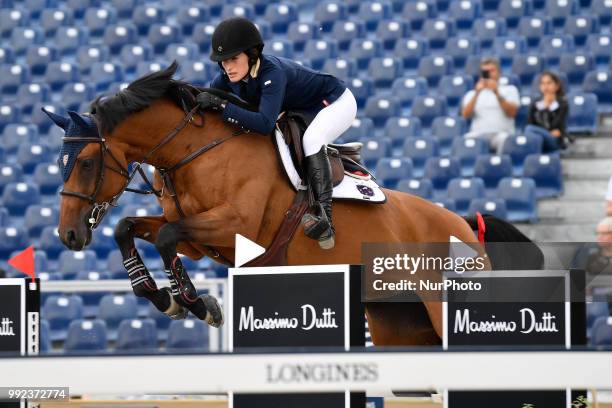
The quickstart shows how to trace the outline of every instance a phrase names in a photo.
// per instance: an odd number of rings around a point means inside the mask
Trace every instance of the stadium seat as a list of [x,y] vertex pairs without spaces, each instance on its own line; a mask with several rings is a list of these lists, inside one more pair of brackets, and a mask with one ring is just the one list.
[[[314,14],[314,21],[320,24],[323,31],[327,33],[331,31],[336,22],[346,20],[348,16],[348,7],[341,1],[332,0],[330,1],[322,1],[316,3]],[[337,38],[334,35],[333,38]]]
[[497,190],[498,197],[506,200],[507,214],[507,219],[511,222],[536,222],[538,218],[536,196],[536,188],[534,180],[527,178],[517,178],[507,177],[500,180]]
[[349,47],[348,56],[356,60],[358,64],[358,68],[362,70],[367,69],[369,62],[372,58],[381,57],[383,53],[383,48],[382,44],[379,40],[361,39],[357,38],[357,39],[352,40]]
[[60,253],[57,265],[57,271],[61,273],[67,279],[71,279],[75,277],[78,272],[85,271],[92,271],[97,269],[96,264],[97,259],[94,251],[88,249],[76,252],[68,250],[64,250]]
[[139,5],[144,3],[144,0],[111,0],[110,4],[117,10],[118,16],[121,19],[130,19],[132,16],[133,10]]
[[71,9],[63,7],[57,8],[49,8],[42,10],[41,16],[39,22],[47,38],[53,37],[59,27],[66,26],[70,26],[74,24],[74,15]]
[[[14,154],[21,145],[35,143],[39,138],[38,128],[36,126],[16,123],[8,124],[2,133],[2,147],[6,153]],[[13,179],[10,181],[14,181],[17,179]]]
[[214,24],[201,22],[203,23],[196,23],[193,28],[192,39],[199,47],[201,52],[205,52],[208,53],[210,49],[211,38],[216,26]]
[[403,76],[405,77],[398,78],[394,80],[391,91],[394,96],[399,100],[403,108],[411,108],[414,99],[418,96],[423,96],[428,94],[428,86],[427,81],[425,78],[418,76]]
[[488,49],[492,47],[493,43],[496,38],[505,36],[507,32],[507,28],[505,20],[498,18],[482,18],[475,21],[472,28],[473,35],[480,40],[481,49]]
[[[105,293],[103,292],[87,292],[79,294],[83,300],[85,309],[84,310],[86,317],[92,317],[97,315],[99,304]],[[76,274],[75,280],[82,281],[93,281],[95,282],[103,280],[108,280],[111,278],[109,273],[105,271],[81,271]]]
[[399,116],[401,112],[401,104],[395,97],[390,94],[379,94],[368,98],[364,112],[366,116],[370,117],[373,121],[376,127],[383,127],[390,117]]
[[66,339],[64,343],[64,353],[86,352],[90,353],[95,352],[101,352],[105,351],[107,344],[107,331],[105,322],[99,319],[93,320],[85,320],[79,319],[71,322],[68,328]]
[[20,85],[17,92],[17,99],[14,107],[21,109],[21,113],[28,115],[32,113],[33,106],[37,104],[49,101],[51,97],[51,91],[48,85],[44,83],[31,83]]
[[117,246],[116,242],[114,238],[114,229],[109,226],[101,226],[93,233],[92,242],[90,248],[96,252],[98,259],[104,259],[108,253]]
[[94,9],[98,8],[102,6],[102,0],[67,0],[66,3],[67,8],[68,8],[74,12],[74,16],[79,19],[83,18],[86,11],[90,9]]
[[293,58],[294,52],[293,46],[291,42],[284,40],[275,40],[270,42],[269,47],[268,53],[271,55],[287,58]]
[[438,18],[434,19],[426,20],[423,26],[422,32],[422,36],[427,39],[430,48],[439,50],[444,48],[447,40],[455,34],[455,26],[454,21],[443,18]]
[[[81,82],[76,82],[74,83],[69,83],[65,84],[61,92],[62,100],[62,105],[68,110],[78,111],[80,105],[84,102],[89,102],[94,99],[96,90],[92,85]],[[106,63],[96,63],[96,72],[99,72],[101,67],[97,65]],[[47,117],[45,122],[50,122],[49,127],[52,123]],[[108,83],[111,84],[110,78],[107,78]]]
[[474,81],[478,80],[481,74],[481,70],[480,66],[481,66],[482,56],[469,56],[466,61],[464,70],[464,74],[471,77]]
[[575,42],[576,46],[584,46],[589,35],[597,33],[599,30],[599,25],[596,17],[588,15],[576,15],[572,16],[568,16],[565,22],[564,29],[563,28],[564,33],[573,37]]
[[573,53],[575,48],[573,37],[566,35],[550,35],[542,38],[539,45],[540,49],[540,55],[545,59],[547,66],[555,66],[559,64],[559,61],[562,55]]
[[99,62],[105,61],[109,60],[110,56],[110,51],[108,47],[103,45],[96,45],[92,46],[86,45],[78,48],[76,55],[77,66],[82,74],[86,75],[90,73],[91,67],[94,63]]
[[423,77],[428,81],[428,85],[433,88],[437,87],[439,81],[443,76],[452,74],[454,65],[450,56],[426,56],[420,60],[418,67],[418,72],[419,76]]
[[[23,215],[28,206],[40,203],[40,192],[38,186],[30,182],[11,182],[6,185],[2,194],[2,205],[9,210],[10,215]],[[2,170],[3,173],[6,168],[6,165]]]
[[58,52],[56,48],[50,45],[33,45],[27,48],[25,60],[30,69],[30,73],[34,75],[41,75],[45,74],[47,67],[52,61],[56,61],[58,58]]
[[393,55],[403,60],[404,68],[414,70],[418,68],[419,62],[422,58],[426,56],[429,48],[425,40],[418,38],[412,38],[399,41],[396,42]]
[[467,130],[467,123],[462,117],[440,116],[435,118],[431,126],[431,134],[438,142],[440,149],[440,153],[443,155],[448,155],[451,151],[452,145],[455,138],[460,138]]
[[597,96],[592,93],[586,93],[577,91],[579,92],[573,92],[568,95],[569,109],[569,115],[567,123],[567,129],[569,133],[584,133],[595,134],[597,127],[597,109],[598,103]]
[[290,23],[298,20],[298,13],[297,8],[293,3],[287,2],[280,2],[278,3],[271,3],[266,7],[265,16],[265,20],[270,23],[273,33],[282,34],[286,33]]
[[117,24],[117,11],[111,7],[101,7],[99,8],[88,8],[85,12],[83,24],[89,29],[90,37],[98,38],[103,36],[107,27]]
[[306,22],[294,21],[289,26],[287,34],[287,39],[293,43],[294,50],[298,52],[302,52],[307,41],[320,38],[318,26],[314,23],[310,22]]
[[59,211],[55,206],[41,205],[32,205],[27,208],[24,218],[24,226],[31,238],[39,236],[45,226],[56,226],[59,222]]
[[[65,248],[60,239],[57,231],[57,227],[46,227],[42,230],[39,241],[39,246],[41,250],[44,250],[47,255],[51,258],[56,259],[58,256]],[[23,232],[27,237],[27,233]]]
[[499,3],[497,15],[502,18],[506,20],[507,28],[516,28],[519,23],[519,20],[524,16],[531,16],[533,9],[533,5],[531,0],[503,0]]
[[28,238],[27,231],[22,227],[18,227],[8,226],[6,227],[0,227],[0,254],[4,259],[8,259],[8,256],[15,251],[19,250],[20,251],[24,249],[28,244]]
[[543,71],[545,67],[545,59],[535,54],[523,54],[519,55],[514,55],[512,63],[512,72],[519,77],[522,86],[530,86],[534,77]]
[[593,55],[588,53],[573,53],[563,54],[560,59],[559,70],[567,76],[568,80],[571,85],[580,85],[582,84],[587,73],[595,68],[595,59]]
[[[143,44],[125,44],[120,51],[119,60],[127,72],[135,72],[139,63],[143,61],[150,61],[153,57],[153,49],[151,45],[145,43]],[[96,62],[94,62],[90,65],[96,65]]]
[[11,64],[15,63],[14,62],[14,57],[12,48],[8,46],[0,46],[0,65]]
[[10,41],[11,47],[16,56],[24,55],[27,49],[32,45],[42,45],[44,41],[44,35],[39,27],[27,26],[29,27],[16,27],[10,31]]
[[428,1],[421,0],[419,1],[409,1],[404,3],[402,14],[402,18],[410,24],[412,30],[418,31],[422,29],[423,25],[427,20],[435,18],[437,15],[437,6],[435,2],[430,0]]
[[10,104],[0,104],[0,132],[3,132],[6,126],[14,123],[18,123],[21,117],[19,110],[15,108]]
[[178,8],[176,19],[178,24],[182,31],[182,35],[187,37],[193,35],[193,30],[196,24],[209,21],[210,15],[210,11],[206,4],[195,3],[193,4],[185,4]]
[[347,82],[348,82],[358,74],[357,64],[356,61],[350,59],[334,58],[326,60],[323,66],[323,71],[335,76]]
[[95,85],[98,91],[102,91],[107,90],[112,83],[121,81],[123,78],[123,67],[120,63],[102,62],[97,62],[92,65],[90,77]]
[[7,209],[2,207],[0,207],[0,227],[5,227],[9,226],[10,222],[10,217]]
[[172,321],[168,330],[168,335],[166,347],[168,351],[194,351],[205,352],[209,350],[209,329],[207,324],[200,320],[192,319],[186,319],[188,320],[176,321]]
[[[464,67],[468,57],[471,55],[480,55],[480,44],[477,38],[469,36],[460,36],[458,37],[450,37],[446,43],[444,55],[449,56],[453,62],[453,66],[456,70]],[[468,0],[461,0],[466,1]]]
[[46,319],[40,319],[39,336],[39,351],[41,355],[48,354],[52,350],[51,337],[51,331],[49,323]]
[[402,61],[396,58],[386,57],[382,58],[373,58],[370,62],[368,68],[368,76],[373,80],[376,87],[381,88],[389,88],[395,79],[401,76],[403,69]]
[[583,84],[583,91],[585,92],[594,93],[598,99],[598,111],[602,113],[608,113],[612,112],[612,74],[608,71],[599,70],[589,72],[585,77]]
[[329,59],[336,58],[338,53],[338,45],[335,41],[331,40],[312,39],[305,43],[303,57],[309,59],[314,69],[320,70],[323,66],[326,60]]
[[414,177],[422,177],[424,173],[425,165],[428,159],[439,155],[439,148],[437,140],[432,138],[412,137],[406,139],[403,150],[404,156],[410,158],[413,162],[413,173]]
[[384,135],[391,140],[392,147],[402,147],[406,139],[410,137],[419,137],[422,133],[420,120],[418,118],[398,117],[392,117],[387,120],[384,130]]
[[187,81],[191,84],[198,86],[207,87],[209,84],[212,77],[207,74],[207,67],[205,63],[200,61],[190,61],[180,66],[181,70],[181,76]]
[[157,350],[157,331],[155,321],[151,319],[129,319],[121,322],[118,329],[116,348],[117,350],[126,351],[134,351],[151,352]]
[[[161,312],[150,302],[146,307],[146,311],[145,315],[146,317],[154,320],[157,328],[158,340],[163,341],[167,340],[169,327],[172,321],[168,316]],[[165,279],[168,279],[162,271],[160,274],[163,274]],[[191,277],[195,279],[195,275]],[[157,276],[154,277],[157,279]],[[162,276],[159,277],[162,278]]]
[[390,2],[386,0],[380,1],[365,1],[360,3],[356,18],[365,22],[368,31],[375,31],[379,22],[391,18],[392,14],[392,6]]
[[338,42],[338,46],[341,51],[348,51],[350,47],[351,42],[356,39],[364,38],[366,34],[366,28],[364,22],[356,20],[348,20],[350,21],[339,20],[334,23],[331,31],[331,37]]
[[381,159],[390,156],[391,150],[391,145],[389,140],[385,138],[373,138],[362,140],[363,144],[362,153],[362,159],[366,167],[373,168],[375,167],[377,162]]
[[448,107],[453,109],[458,108],[464,95],[470,90],[474,88],[474,82],[471,76],[465,75],[448,75],[443,77],[442,77],[438,85],[438,90],[440,94],[447,98]]
[[25,27],[30,25],[30,14],[28,10],[21,7],[17,7],[13,8],[0,8],[0,37],[4,38],[10,36],[13,30],[19,27]]
[[532,48],[537,47],[539,44],[541,38],[552,33],[552,22],[550,18],[544,17],[534,17],[526,16],[521,18],[518,29],[518,35],[524,37],[527,41],[527,45]]
[[253,21],[255,14],[255,9],[253,5],[247,3],[241,2],[243,3],[232,4],[231,2],[223,5],[221,12],[221,18],[224,19],[235,17],[243,17]]
[[89,30],[85,27],[79,27],[75,26],[67,27],[61,27],[57,28],[53,41],[54,44],[57,48],[61,55],[68,56],[73,56],[77,51],[80,46],[87,45],[89,41]]
[[598,16],[600,25],[603,27],[608,26],[612,23],[612,5],[609,1],[605,0],[592,0],[590,11],[591,15]]
[[16,94],[19,88],[22,84],[26,84],[30,82],[30,73],[27,66],[18,64],[9,64],[0,66],[0,93],[7,95]]
[[455,157],[460,161],[461,167],[461,175],[464,177],[470,177],[474,175],[474,168],[477,157],[488,153],[489,149],[486,140],[475,138],[455,138],[452,145],[451,156]]
[[354,119],[350,127],[345,132],[338,140],[343,143],[348,142],[356,142],[365,139],[374,137],[375,129],[372,119],[365,117],[359,117]]
[[403,20],[392,19],[392,20],[379,21],[375,36],[382,41],[384,49],[391,51],[395,48],[396,44],[405,38],[409,38],[410,29],[409,25]]
[[506,155],[490,155],[489,154],[477,156],[474,168],[474,176],[483,179],[486,187],[488,196],[494,195],[496,189],[500,180],[506,177],[511,177],[513,171],[511,158]]
[[54,93],[60,90],[68,83],[73,83],[80,80],[80,76],[79,67],[74,64],[66,62],[50,62],[46,68],[44,80],[51,88]]
[[593,34],[589,35],[587,39],[586,50],[592,54],[593,54],[598,64],[605,64],[609,63],[612,59],[612,34],[606,33],[601,33],[599,34]]
[[499,37],[494,40],[493,49],[500,61],[502,68],[507,68],[512,65],[512,61],[515,55],[524,54],[527,50],[527,43],[524,37],[516,36],[511,36],[509,37]]
[[447,196],[455,201],[455,211],[460,215],[464,216],[468,214],[470,204],[473,199],[485,198],[485,190],[484,181],[479,178],[454,178],[448,183],[447,192]]
[[63,340],[66,338],[67,330],[70,323],[75,320],[83,318],[83,300],[77,295],[63,296],[65,295],[52,295],[47,298],[41,311],[41,317],[48,321],[51,332],[50,337],[52,341]]
[[459,1],[450,2],[448,13],[451,18],[456,21],[457,28],[461,30],[471,29],[474,21],[481,17],[482,11],[482,4],[480,0],[463,0]]
[[578,12],[579,8],[578,0],[546,0],[545,14],[552,18],[553,23],[554,27],[562,27],[565,23],[566,18],[570,16],[574,15]]
[[408,158],[382,158],[378,160],[375,171],[375,176],[384,187],[394,189],[399,181],[403,179],[407,179],[412,177],[412,160]]
[[473,215],[478,212],[482,214],[489,214],[501,219],[507,219],[507,212],[505,200],[497,198],[492,198],[488,199],[484,198],[476,198],[471,201],[467,211],[467,215]]
[[112,55],[118,55],[125,44],[136,44],[138,39],[137,29],[133,23],[123,22],[121,23],[108,25],[105,29],[103,42],[109,49]]
[[105,270],[109,272],[111,279],[123,279],[127,278],[127,273],[125,268],[123,264],[123,257],[119,249],[112,249],[106,257],[106,265]]
[[180,42],[180,30],[178,26],[161,23],[155,23],[148,27],[147,41],[152,45],[153,49],[156,54],[161,54],[165,53],[167,47],[171,44]]
[[521,176],[523,168],[523,163],[526,157],[531,154],[540,154],[542,151],[543,139],[538,135],[527,133],[527,134],[515,136],[510,136],[505,139],[502,148],[502,154],[507,155],[511,158],[513,166],[513,174],[516,176]]
[[19,146],[17,153],[17,164],[21,165],[23,169],[27,174],[31,174],[36,166],[41,162],[51,162],[54,158],[53,153],[47,145],[43,143],[34,143],[29,145],[25,144]]
[[534,154],[526,157],[523,168],[523,176],[533,179],[536,185],[536,198],[558,197],[562,195],[564,190],[563,183],[563,177],[561,165],[561,161],[558,155],[544,155]]
[[367,100],[374,92],[374,85],[372,80],[368,78],[354,78],[347,84],[356,99],[358,108],[360,109],[364,108]]
[[447,115],[447,110],[446,101],[443,97],[437,96],[417,96],[412,105],[411,115],[420,119],[424,128],[429,128],[435,118],[439,116],[443,116]]
[[186,62],[200,59],[200,55],[198,46],[194,43],[184,42],[180,44],[171,44],[167,47],[165,52],[165,56],[168,61],[176,60],[180,65],[181,68]]
[[602,317],[606,318],[610,316],[610,312],[608,302],[599,300],[601,301],[594,301],[586,303],[587,332],[587,336],[590,338],[591,330],[595,322],[598,318]]
[[433,185],[431,180],[425,179],[409,179],[400,181],[397,186],[397,190],[426,199],[432,199],[434,195]]
[[445,195],[446,189],[448,184],[451,179],[459,177],[461,172],[459,161],[455,158],[449,157],[451,158],[444,157],[440,158],[436,157],[427,159],[425,164],[424,177],[432,181],[434,189],[434,194],[439,197]]
[[447,197],[440,197],[442,196],[432,199],[432,202],[438,206],[442,208],[444,208],[452,212],[456,212],[456,205],[455,200],[452,199]]
[[126,319],[136,319],[138,316],[138,306],[136,296],[130,295],[105,294],[101,299],[99,305],[97,318],[106,322],[108,328],[110,340],[115,340],[117,335],[117,330],[122,321]]

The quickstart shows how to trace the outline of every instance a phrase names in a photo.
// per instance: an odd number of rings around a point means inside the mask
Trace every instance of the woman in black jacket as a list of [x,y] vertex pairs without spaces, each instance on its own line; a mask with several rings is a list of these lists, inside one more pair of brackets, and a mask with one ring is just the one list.
[[551,152],[566,148],[566,124],[568,113],[568,103],[564,92],[563,85],[557,75],[549,71],[545,71],[540,76],[540,85],[541,99],[532,102],[530,106],[525,134],[529,133],[538,135],[543,138],[543,152]]

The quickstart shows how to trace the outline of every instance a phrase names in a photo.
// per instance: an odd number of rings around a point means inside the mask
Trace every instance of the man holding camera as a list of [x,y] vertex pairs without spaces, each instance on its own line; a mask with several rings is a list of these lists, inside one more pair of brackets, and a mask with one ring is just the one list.
[[486,58],[481,61],[481,76],[475,85],[475,89],[470,91],[462,99],[462,116],[467,119],[472,119],[470,130],[465,136],[483,138],[487,140],[492,150],[500,152],[505,138],[515,133],[515,118],[520,104],[519,93],[516,87],[512,85],[499,85],[500,69],[499,62],[493,58]]

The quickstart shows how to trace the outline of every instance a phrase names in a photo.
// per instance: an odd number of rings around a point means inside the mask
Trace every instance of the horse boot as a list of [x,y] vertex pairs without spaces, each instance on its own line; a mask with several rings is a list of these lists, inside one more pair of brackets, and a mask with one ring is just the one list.
[[305,157],[309,188],[310,188],[314,196],[315,202],[311,208],[311,212],[306,213],[302,218],[305,234],[310,238],[318,240],[319,246],[323,249],[332,249],[335,244],[335,231],[332,222],[332,196],[333,190],[331,165],[327,153],[326,146],[323,146],[316,154]]

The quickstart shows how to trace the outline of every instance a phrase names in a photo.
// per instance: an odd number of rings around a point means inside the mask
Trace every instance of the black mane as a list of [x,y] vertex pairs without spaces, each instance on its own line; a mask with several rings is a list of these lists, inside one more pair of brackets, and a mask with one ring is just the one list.
[[195,95],[205,90],[222,97],[237,105],[249,110],[257,109],[235,95],[218,89],[196,87],[184,81],[172,79],[178,68],[178,64],[175,59],[166,69],[147,74],[135,80],[124,89],[111,96],[103,95],[97,98],[91,103],[90,112],[95,115],[100,134],[109,134],[124,120],[130,115],[148,107],[156,100],[162,97],[167,97],[184,110],[189,111],[195,106]]

